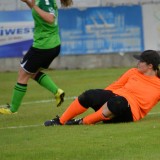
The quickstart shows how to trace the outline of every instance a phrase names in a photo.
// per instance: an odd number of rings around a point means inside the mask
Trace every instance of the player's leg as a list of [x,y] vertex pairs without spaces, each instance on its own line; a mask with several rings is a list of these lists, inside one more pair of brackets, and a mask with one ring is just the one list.
[[76,98],[70,105],[65,112],[64,112],[60,118],[60,123],[63,124],[64,124],[69,120],[86,111],[88,108],[85,107],[80,104],[82,103],[80,103],[78,98]]
[[17,82],[13,90],[12,98],[10,106],[10,110],[13,112],[17,112],[19,108],[27,90],[27,85],[28,81],[32,76],[36,75],[36,74],[39,69],[37,57],[33,48],[31,47],[27,53],[24,56],[21,62],[20,66],[21,66],[19,70]]
[[35,81],[43,87],[45,88],[55,95],[56,102],[57,106],[60,106],[61,104],[64,100],[64,95],[65,95],[64,91],[57,86],[51,78],[50,76],[40,71],[41,72],[38,72],[34,78]]
[[57,117],[51,120],[47,120],[44,124],[46,126],[57,125],[61,125],[65,124],[74,117],[86,111],[88,109],[84,107],[79,103],[79,101],[77,97],[69,106],[66,110],[59,119],[59,117]]
[[[91,114],[85,117],[81,120],[74,121],[74,124],[79,124],[76,122],[78,122],[82,124],[94,124],[98,122],[102,121],[106,123],[110,123],[125,122],[129,122],[133,121],[133,119],[130,107],[127,100],[123,97],[122,96],[118,96],[109,91],[103,92],[105,91],[97,90],[90,90],[85,93],[91,95],[89,96],[85,96],[89,98],[86,101],[82,102],[84,106],[87,105],[91,105],[90,101],[94,102],[92,105],[95,111],[96,109],[97,111]],[[101,104],[102,107],[98,110],[97,110],[98,106],[98,104]],[[84,96],[84,94],[80,95],[83,96]],[[94,99],[94,100],[92,99],[93,97]],[[94,92],[94,97],[93,95]]]
[[27,73],[23,68],[20,68],[19,71],[18,79],[16,85],[15,83],[15,87],[14,87],[11,101],[10,108],[11,112],[13,112],[13,113],[18,111],[18,107],[19,108],[27,90],[27,85],[29,78],[30,80],[31,74]]
[[103,104],[104,103],[105,103],[107,95],[108,95],[108,92],[104,90],[100,89],[92,89],[88,90],[84,92],[79,96],[78,97],[67,109],[62,115],[60,118],[60,122],[63,124],[64,124],[69,120],[70,120],[80,114],[84,112],[90,107],[94,109],[95,110],[99,110],[99,109]]
[[6,106],[9,108],[0,108],[0,114],[11,114],[17,112],[19,107],[20,107],[22,100],[27,90],[27,83],[29,79],[31,76],[30,74],[26,72],[21,68],[19,70],[17,83],[15,85],[13,91],[10,105]]
[[113,97],[104,105],[102,113],[103,113],[103,114],[106,118],[110,117],[112,118],[108,121],[104,121],[104,123],[111,123],[128,122],[132,122],[133,120],[132,114],[129,103],[128,102],[124,97],[120,96],[115,96]]
[[93,109],[94,111],[98,111],[103,105],[106,102],[112,97],[115,95],[112,91],[101,89],[91,89],[89,90],[88,90],[83,93],[78,97],[80,104],[86,108],[90,108],[89,107]]
[[83,118],[82,122],[80,123],[85,124],[94,124],[98,122],[103,121],[105,123],[112,123],[125,122],[129,122],[133,121],[132,113],[131,112],[130,107],[127,101],[124,97],[115,95],[113,96],[111,96],[105,104],[96,112]]
[[[32,77],[36,82],[54,94],[55,96],[57,106],[60,106],[63,101],[64,101],[64,97],[65,95],[64,91],[57,86],[50,76],[42,72],[38,72],[34,77]],[[54,59],[59,55],[60,51],[60,46],[58,46],[52,49],[43,50],[43,51],[36,49],[36,53],[38,54],[39,58],[39,65],[42,70],[42,68],[44,69],[48,69],[48,68]]]
[[102,114],[103,108],[102,106],[99,110],[93,113],[88,115],[82,119],[79,123],[80,124],[94,124],[98,122],[106,120],[104,121],[109,120],[111,119],[109,117],[107,118]]
[[23,58],[21,62],[21,66],[18,73],[18,78],[13,90],[11,101],[11,103],[7,107],[9,108],[0,108],[0,114],[11,114],[18,111],[18,109],[20,106],[23,98],[27,90],[27,85],[29,78],[35,73],[33,72],[32,71],[32,65],[29,64],[33,64],[33,63],[30,57],[31,57],[32,53],[32,50],[30,49]]
[[[95,111],[100,109],[101,107],[107,100],[110,96],[113,96],[113,93],[109,91],[107,91],[100,89],[93,89],[95,90],[90,90],[86,91],[79,96],[76,100],[71,103],[71,104],[67,109],[62,115],[60,118],[58,123],[60,124],[64,124],[66,123],[73,118],[80,114],[84,112],[90,107],[94,109]],[[45,125],[48,126],[48,124],[55,125],[53,120],[50,120],[53,122],[51,123],[48,121],[45,122]],[[56,119],[55,124],[57,121]],[[99,112],[98,114],[100,114]]]
[[110,98],[114,96],[114,93],[108,90],[96,89],[92,90],[90,90],[85,93],[86,94],[91,96],[88,96],[88,98],[86,102],[84,101],[83,103],[83,97],[81,101],[81,103],[85,104],[83,105],[91,106],[91,108],[93,108],[96,112],[93,113],[83,118],[83,121],[82,119],[81,123],[86,124],[94,124],[100,121],[104,120],[108,120],[108,118],[105,118],[102,113],[102,107]]

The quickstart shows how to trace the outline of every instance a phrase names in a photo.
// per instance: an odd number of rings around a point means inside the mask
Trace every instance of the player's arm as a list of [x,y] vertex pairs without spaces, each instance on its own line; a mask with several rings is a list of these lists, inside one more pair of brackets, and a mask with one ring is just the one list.
[[53,24],[54,19],[54,15],[39,8],[38,6],[34,5],[33,8],[39,15],[43,20],[51,24],[52,22]]
[[54,19],[54,15],[41,9],[35,4],[35,0],[21,0],[21,1],[26,3],[30,8],[35,10],[43,20],[49,23],[53,23]]
[[133,72],[132,73],[132,69],[129,70],[122,75],[119,79],[111,84],[104,89],[106,90],[111,90],[120,88],[124,86]]

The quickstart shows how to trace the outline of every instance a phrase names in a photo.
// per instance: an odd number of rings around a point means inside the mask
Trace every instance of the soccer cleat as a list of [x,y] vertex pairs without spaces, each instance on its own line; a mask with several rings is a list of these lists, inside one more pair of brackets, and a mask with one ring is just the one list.
[[7,103],[7,106],[5,107],[0,108],[0,114],[5,114],[6,115],[13,114],[13,112],[11,112],[10,107]]
[[72,119],[66,122],[65,125],[78,125],[82,124],[83,119],[81,118],[79,119]]
[[45,122],[44,123],[45,126],[50,126],[61,125],[58,114],[56,117],[57,118],[55,118],[51,120],[49,120]]
[[[63,125],[60,123],[60,119],[58,118],[60,118],[57,114],[56,118],[55,118],[51,120],[49,120],[45,122],[44,123],[45,126],[50,126]],[[81,118],[79,119],[72,119],[66,122],[65,125],[77,125],[82,124],[82,120],[84,119]]]
[[64,98],[65,94],[63,90],[62,89],[58,89],[57,93],[55,95],[56,103],[58,108],[64,101]]
[[14,114],[9,110],[11,109],[5,108],[0,108],[0,114],[7,114],[5,115]]

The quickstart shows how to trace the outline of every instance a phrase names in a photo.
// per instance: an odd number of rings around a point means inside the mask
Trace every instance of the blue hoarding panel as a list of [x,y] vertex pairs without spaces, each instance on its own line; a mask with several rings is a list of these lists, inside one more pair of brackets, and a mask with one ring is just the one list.
[[62,42],[62,54],[88,54],[97,53],[95,54],[104,53],[120,52],[141,51],[144,49],[143,34],[142,16],[141,7],[137,5],[135,6],[129,6],[107,7],[101,7],[89,8],[85,10],[71,9],[73,10],[61,10],[60,12],[61,16],[59,21],[61,30],[60,31]]
[[[74,9],[59,9],[59,19],[60,33],[62,44],[61,55],[76,54],[95,54],[119,52],[123,52],[140,51],[144,50],[143,34],[142,13],[141,8],[138,4],[134,6],[128,6],[106,7],[100,7],[88,8],[84,10]],[[33,31],[34,25],[30,10],[25,11],[14,11],[0,12],[0,57],[21,57],[28,49],[32,43]]]
[[28,11],[10,11],[0,12],[0,58],[13,57],[22,57],[26,52],[28,50],[32,43],[33,31],[34,27],[33,20],[30,10],[26,10]]

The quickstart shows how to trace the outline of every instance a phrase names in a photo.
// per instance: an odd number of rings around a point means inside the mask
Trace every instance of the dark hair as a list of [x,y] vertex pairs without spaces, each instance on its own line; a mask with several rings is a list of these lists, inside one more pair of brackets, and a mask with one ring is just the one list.
[[154,50],[146,50],[139,55],[134,55],[134,58],[138,59],[138,60],[146,62],[148,64],[152,64],[153,66],[153,71],[154,69],[157,73],[157,75],[160,79],[160,71],[159,67],[160,61],[160,56],[158,52]]
[[61,0],[61,3],[62,7],[68,7],[72,5],[73,5],[73,1],[71,0]]

